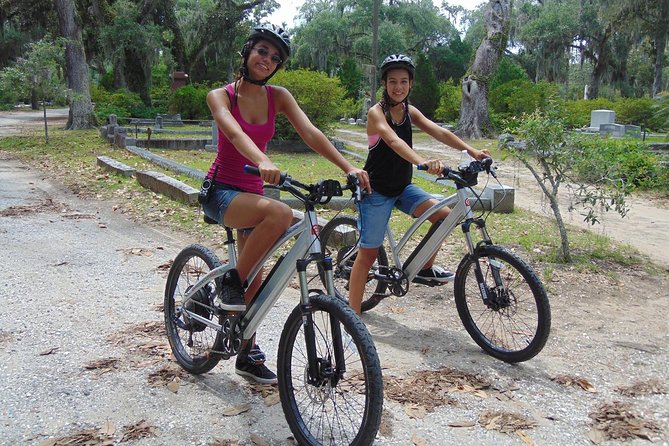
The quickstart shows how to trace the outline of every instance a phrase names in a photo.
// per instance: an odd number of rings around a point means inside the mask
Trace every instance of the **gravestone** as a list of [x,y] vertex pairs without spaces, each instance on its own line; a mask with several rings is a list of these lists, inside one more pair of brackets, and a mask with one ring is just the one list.
[[641,139],[642,135],[641,134],[641,128],[640,126],[632,125],[625,125],[625,135],[629,137],[637,138]]
[[605,124],[615,124],[615,111],[611,110],[591,110],[591,119],[590,126],[589,130],[596,131],[600,131],[600,125]]
[[611,136],[620,138],[625,136],[625,125],[619,124],[609,123],[601,124],[599,128],[600,134],[601,136],[605,136],[609,135]]

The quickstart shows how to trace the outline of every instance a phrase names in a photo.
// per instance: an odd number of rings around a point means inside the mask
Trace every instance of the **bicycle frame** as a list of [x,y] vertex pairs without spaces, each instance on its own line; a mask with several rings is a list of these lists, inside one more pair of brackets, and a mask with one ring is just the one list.
[[[464,186],[456,185],[456,193],[440,200],[428,209],[419,217],[412,224],[401,239],[397,243],[389,225],[386,229],[386,235],[394,264],[402,269],[409,282],[413,280],[426,263],[439,249],[442,243],[458,225],[461,223],[468,251],[471,255],[475,248],[469,229],[472,223],[479,229],[483,240],[489,241],[489,236],[483,222],[475,219],[469,197]],[[409,240],[413,237],[420,226],[432,215],[446,206],[455,203],[447,217],[433,226],[404,262],[400,259],[400,254]],[[342,260],[346,260],[356,254],[359,248],[359,246],[347,254]]]
[[[281,256],[263,282],[259,290],[239,322],[240,332],[240,337],[245,340],[251,338],[266,316],[282,294],[288,283],[298,269],[297,264],[300,259],[306,259],[307,263],[315,261],[324,261],[318,236],[317,213],[313,210],[308,210],[301,221],[294,224],[287,231],[272,247],[268,253],[254,269],[250,276],[250,281],[259,273],[263,265],[271,256],[275,252],[291,238],[298,237],[293,246]],[[210,271],[205,275],[184,294],[184,302],[188,301],[199,290],[208,283],[222,276],[230,269],[236,267],[236,252],[233,240],[226,242],[229,258],[229,262]],[[302,304],[308,304],[309,298],[307,286],[306,271],[300,268],[299,275]],[[221,325],[214,321],[204,318],[193,312],[184,309],[190,317],[216,330],[221,330]],[[326,284],[328,294],[334,295],[334,285],[332,279],[332,265],[324,268],[330,278]]]

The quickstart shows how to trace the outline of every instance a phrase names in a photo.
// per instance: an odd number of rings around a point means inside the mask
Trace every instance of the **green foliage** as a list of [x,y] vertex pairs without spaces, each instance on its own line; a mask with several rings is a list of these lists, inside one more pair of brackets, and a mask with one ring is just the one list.
[[468,68],[474,50],[471,45],[462,41],[459,35],[455,35],[446,45],[439,44],[429,50],[428,57],[434,69],[437,80],[444,81],[451,80],[457,82],[464,76]]
[[143,118],[154,118],[159,111],[154,108],[145,106],[138,94],[121,90],[114,92],[109,92],[103,88],[95,86],[91,88],[91,99],[95,104],[95,115],[100,120],[105,120],[109,114],[115,114],[119,117],[124,118],[136,117]]
[[436,109],[439,104],[438,90],[438,86],[432,66],[424,54],[420,54],[416,62],[416,66],[415,77],[410,99],[413,104],[429,119],[434,119]]
[[62,67],[64,63],[64,43],[61,39],[53,41],[48,36],[43,39],[30,44],[27,52],[12,65],[4,68],[0,73],[0,90],[4,91],[3,96],[5,101],[13,101],[22,97],[30,97],[33,90],[40,100],[53,100],[64,95],[66,87],[62,77]]
[[336,74],[338,75],[342,85],[346,91],[346,98],[357,100],[362,86],[362,72],[358,67],[354,59],[350,58],[346,58]]
[[449,82],[441,82],[438,87],[439,95],[439,104],[435,112],[435,119],[440,122],[450,123],[458,121],[459,117],[462,98],[462,90],[460,85]]
[[206,102],[206,97],[211,88],[210,86],[189,84],[174,91],[169,103],[169,109],[170,113],[180,113],[182,118],[190,120],[197,119],[210,119],[211,113]]
[[614,100],[603,98],[591,100],[562,101],[560,104],[561,113],[568,128],[577,128],[586,127],[590,124],[591,111],[603,109],[616,111],[616,123],[638,125],[642,125],[652,130],[656,130],[663,127],[661,119],[655,116],[655,112],[653,107],[654,103],[652,99],[648,98],[618,98]]
[[615,181],[622,181],[631,189],[637,188],[646,189],[661,189],[669,186],[666,169],[661,167],[656,156],[649,152],[647,144],[638,139],[624,138],[626,139],[602,138],[598,136],[584,135],[575,135],[569,138],[568,146],[579,155],[575,158],[579,161],[574,165],[575,177],[580,181],[591,183],[596,183],[608,179]]
[[493,90],[501,85],[515,80],[526,81],[530,80],[525,70],[519,65],[510,60],[508,57],[502,57],[497,67],[496,72],[491,81],[489,88]]
[[662,93],[660,97],[655,100],[653,106],[653,117],[654,121],[658,123],[659,128],[669,128],[669,93]]
[[519,116],[523,114],[531,113],[537,110],[545,110],[551,99],[557,94],[557,87],[553,84],[542,81],[535,83],[528,80],[516,79],[497,86],[491,90],[489,98],[489,106],[496,113]]
[[[335,121],[342,113],[346,106],[344,99],[346,93],[338,78],[330,78],[323,73],[301,69],[292,71],[281,70],[271,79],[271,83],[288,89],[314,125],[326,134],[331,133]],[[297,132],[283,115],[278,115],[277,120],[275,139],[299,139]]]

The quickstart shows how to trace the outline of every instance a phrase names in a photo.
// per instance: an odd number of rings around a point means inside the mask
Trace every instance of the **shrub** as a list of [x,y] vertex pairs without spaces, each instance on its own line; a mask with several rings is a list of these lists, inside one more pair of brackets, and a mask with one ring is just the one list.
[[497,113],[517,116],[532,113],[536,110],[544,111],[551,98],[555,96],[557,91],[557,87],[550,83],[541,81],[537,83],[524,79],[515,79],[491,89],[489,104],[493,111]]
[[649,98],[619,98],[612,100],[601,98],[591,100],[562,101],[560,105],[562,115],[566,123],[569,128],[577,128],[589,126],[590,122],[591,111],[600,109],[613,110],[616,114],[616,123],[627,124],[631,124],[644,126],[652,130],[657,130],[663,127],[660,119],[654,115],[654,101]]
[[438,87],[439,95],[439,103],[435,113],[435,119],[440,122],[450,123],[459,121],[460,110],[462,98],[462,90],[459,84],[457,84],[446,82],[440,82]]
[[169,102],[169,109],[170,113],[179,113],[182,119],[194,120],[203,119],[209,119],[211,115],[210,111],[206,102],[206,97],[211,88],[210,86],[189,84],[174,91]]
[[587,100],[565,101],[560,101],[560,114],[567,128],[577,128],[586,127],[590,125],[591,110],[607,109],[609,110],[613,109],[612,101],[604,98],[597,98],[599,99]]
[[639,139],[626,138],[622,139],[604,138],[598,136],[584,135],[573,135],[569,140],[569,146],[578,152],[578,162],[573,166],[578,179],[585,182],[596,183],[604,179],[618,180],[622,178],[631,188],[651,189],[666,186],[666,172],[663,173],[657,157],[648,151],[647,145]]
[[109,114],[115,114],[120,117],[124,118],[133,117],[139,117],[138,113],[146,113],[146,108],[138,94],[125,91],[119,91],[111,93],[103,88],[93,86],[91,89],[91,99],[96,104],[95,109],[95,114],[98,119],[104,121]]
[[[335,120],[341,115],[346,105],[344,101],[345,92],[338,78],[330,78],[324,73],[301,69],[292,71],[281,70],[272,78],[271,83],[288,89],[314,125],[326,134],[331,133]],[[278,115],[277,120],[275,139],[299,139],[299,136],[287,119],[282,115]]]

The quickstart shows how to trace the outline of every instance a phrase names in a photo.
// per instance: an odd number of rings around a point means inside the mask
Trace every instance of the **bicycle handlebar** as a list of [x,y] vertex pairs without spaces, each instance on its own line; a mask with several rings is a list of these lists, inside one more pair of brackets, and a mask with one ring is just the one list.
[[[339,196],[343,196],[343,191],[348,190],[352,191],[354,198],[357,202],[363,199],[366,193],[360,186],[357,176],[348,174],[346,186],[342,186],[338,180],[329,179],[325,180],[321,180],[314,184],[306,184],[294,179],[286,172],[280,174],[280,179],[279,184],[270,186],[290,193],[304,203],[313,205],[320,204],[326,204],[334,197]],[[249,165],[244,165],[244,171],[250,175],[260,176],[260,172],[257,167]],[[304,194],[300,189],[309,193]]]
[[[461,165],[456,169],[445,167],[441,173],[441,178],[450,179],[457,183],[466,184],[472,183],[470,179],[472,176],[476,177],[481,172],[485,172],[496,178],[496,167],[494,167],[492,158],[487,157],[479,161],[475,159],[465,165]],[[421,164],[416,166],[418,170],[427,170],[427,165]]]

